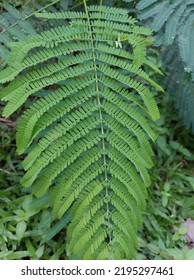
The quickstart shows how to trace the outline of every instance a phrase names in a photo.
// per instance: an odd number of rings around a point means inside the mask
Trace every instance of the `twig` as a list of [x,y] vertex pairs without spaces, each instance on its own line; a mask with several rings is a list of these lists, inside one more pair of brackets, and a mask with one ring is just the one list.
[[5,123],[7,125],[12,127],[15,126],[16,123],[9,119],[4,118],[0,118],[0,123]]

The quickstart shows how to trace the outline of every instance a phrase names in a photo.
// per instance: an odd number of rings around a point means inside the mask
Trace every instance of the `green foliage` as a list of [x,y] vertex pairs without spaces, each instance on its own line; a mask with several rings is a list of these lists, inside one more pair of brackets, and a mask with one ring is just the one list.
[[[153,146],[155,154],[151,176],[151,185],[148,189],[147,206],[143,213],[143,222],[138,235],[139,250],[135,258],[140,259],[193,259],[193,252],[186,243],[180,224],[189,217],[194,219],[194,198],[193,161],[194,157],[192,144],[193,138],[189,131],[184,129],[177,118],[177,112],[168,101],[168,93],[164,95],[155,96],[162,115],[156,126],[149,122],[151,129],[159,135],[156,142]],[[71,209],[64,214],[59,221],[53,219],[52,211],[50,207],[53,195],[51,195],[54,182],[46,194],[37,198],[30,194],[32,189],[22,189],[19,180],[23,173],[20,163],[24,157],[15,153],[15,121],[22,112],[24,113],[39,100],[67,84],[67,80],[49,85],[31,95],[25,103],[25,107],[12,115],[10,119],[0,118],[0,181],[1,185],[0,198],[0,259],[66,259],[65,250],[67,246],[66,238]],[[146,60],[142,68],[154,80],[158,79],[153,70],[158,63],[159,54],[161,54],[162,70],[165,74],[159,82],[169,92],[181,114],[187,127],[193,127],[192,92],[193,84],[190,71],[181,59],[176,37],[174,43],[167,48],[149,48],[149,58],[154,64]],[[31,1],[26,5],[26,0],[8,1],[21,11],[21,15],[27,16],[42,8],[42,1]],[[31,25],[38,33],[42,30],[58,25],[60,21],[29,17]],[[47,127],[40,131],[41,126],[36,127],[35,136],[26,152],[30,153],[46,132],[46,133],[63,119],[57,117],[57,121]],[[44,61],[33,65],[17,74],[18,77],[30,72],[40,66],[46,66],[59,61],[65,57],[54,54],[53,58]],[[81,8],[81,1],[68,0],[70,1],[60,1],[46,10],[56,12],[59,7],[65,9],[73,7],[78,4],[77,9]],[[128,1],[107,1],[102,2],[109,6],[126,7],[129,13],[136,13],[135,9],[131,10]],[[122,49],[132,53],[131,46],[126,42],[121,42]],[[12,36],[9,28],[4,33],[13,41],[17,40],[16,35]],[[143,77],[136,75],[135,79],[143,83],[148,84]],[[117,33],[114,47],[121,48]],[[141,105],[138,97],[132,105],[137,108]],[[126,70],[118,69],[112,64],[113,69],[119,70],[121,74],[127,75]],[[17,24],[17,19],[13,17],[8,26]],[[33,55],[40,47],[28,51],[28,55]],[[83,48],[77,52],[69,53],[74,56],[84,52]],[[67,26],[71,19],[62,21]],[[44,6],[54,1],[44,1]],[[6,48],[9,54],[11,49],[7,44]],[[86,1],[89,5],[95,1]],[[133,6],[138,1],[131,1]],[[70,115],[77,107],[70,110]],[[160,31],[164,31],[165,23]],[[144,6],[148,1],[143,1]],[[147,43],[151,40],[147,37]],[[8,56],[4,57],[8,62]],[[7,11],[3,10],[3,15]],[[29,140],[31,136],[27,136]],[[41,172],[38,176],[42,176]]]
[[[16,154],[15,149],[15,123],[11,120],[7,120],[4,124],[0,118],[0,182],[1,186],[0,195],[0,260],[21,259],[54,259],[65,258],[64,253],[64,244],[59,245],[57,244],[64,241],[64,229],[59,233],[61,226],[65,227],[65,220],[67,217],[62,217],[59,224],[53,221],[51,209],[49,207],[49,193],[40,198],[35,198],[23,189],[19,182],[23,173],[20,166],[21,157]],[[57,240],[54,239],[57,233]],[[45,236],[47,236],[47,240],[45,240]],[[44,245],[46,241],[46,246]]]
[[[157,69],[152,63],[146,60],[146,46],[151,43],[146,37],[151,35],[150,29],[136,26],[134,18],[129,17],[126,10],[99,6],[85,7],[85,12],[68,12],[36,14],[40,18],[68,21],[68,26],[58,26],[13,44],[8,67],[0,73],[0,79],[2,83],[11,82],[1,92],[2,100],[8,101],[3,113],[6,118],[25,104],[26,108],[19,122],[17,130],[17,143],[18,153],[28,153],[23,162],[23,167],[27,171],[21,182],[26,187],[32,186],[33,193],[39,197],[49,192],[54,216],[60,219],[68,210],[71,221],[67,228],[67,243],[66,248],[69,259],[112,259],[133,258],[137,245],[137,233],[138,227],[141,222],[141,212],[145,207],[145,201],[150,180],[147,169],[153,166],[151,158],[153,153],[148,139],[155,140],[156,136],[148,121],[158,119],[159,113],[154,99],[147,85],[162,89],[143,70],[144,65]],[[26,227],[23,223],[18,225],[17,234],[21,240]],[[55,235],[69,220],[64,217],[64,224],[56,224]],[[45,240],[50,239],[45,235]]]
[[[2,9],[3,7],[4,11],[0,16],[0,28],[1,32],[0,41],[0,57],[2,66],[8,62],[7,60],[9,55],[11,42],[24,39],[27,35],[31,35],[36,34],[36,32],[29,21],[25,21],[23,16],[17,9],[12,6],[7,2],[3,2]],[[16,25],[13,23],[17,22],[17,24]]]
[[[175,103],[176,108],[178,108],[180,115],[187,129],[188,128],[194,128],[194,119],[193,115],[194,101],[193,85],[194,75],[194,61],[193,57],[194,39],[194,31],[193,27],[194,21],[194,17],[193,13],[194,9],[194,0],[172,0],[174,1],[166,0],[139,0],[136,6],[139,12],[139,19],[155,30],[156,33],[155,38],[155,46],[162,46],[161,53],[165,52],[162,56],[163,67],[166,71],[167,75],[167,79],[163,79],[162,84],[169,92]],[[168,47],[164,49],[164,46],[170,46]]]
[[[0,15],[0,64],[2,69],[8,61],[9,56],[12,43],[19,40],[23,40],[26,36],[35,34],[45,29],[46,25],[48,29],[48,27],[45,22],[41,22],[36,19],[34,15],[37,11],[41,11],[45,9],[48,11],[56,12],[59,8],[66,9],[73,4],[77,5],[75,4],[79,1],[63,0],[54,0],[56,1],[48,0],[44,1],[38,0],[29,1],[25,0],[20,0],[16,1],[3,1],[0,3],[0,7],[2,11]],[[18,6],[23,8],[18,9]]]
[[[186,128],[191,128],[194,133],[194,119],[193,115],[194,101],[194,90],[193,92],[194,85],[194,81],[192,81],[191,74],[187,72],[187,70],[184,66],[180,56],[178,52],[177,45],[173,43],[172,47],[169,47],[161,51],[161,58],[167,74],[161,82],[166,89],[170,94],[170,96],[173,101]],[[176,71],[173,70],[176,69]]]
[[[180,224],[189,217],[194,218],[194,192],[193,177],[194,167],[193,163],[194,153],[192,144],[193,142],[193,135],[187,130],[185,130],[183,126],[177,118],[177,112],[168,101],[168,95],[164,94],[159,94],[156,98],[157,103],[161,109],[161,119],[156,122],[157,126],[153,128],[160,135],[159,139],[154,146],[155,153],[154,164],[151,174],[152,183],[149,189],[148,203],[143,218],[143,224],[138,234],[138,238],[139,252],[135,258],[140,259],[191,259],[191,254],[192,250],[189,249],[179,231]],[[27,224],[27,235],[25,234],[19,244],[15,235],[15,229],[19,220],[14,211],[22,209],[23,200],[29,203],[30,196],[25,194],[19,183],[19,179],[23,173],[19,167],[20,158],[15,153],[15,129],[11,126],[0,124],[1,133],[0,138],[1,156],[1,168],[0,172],[1,184],[4,194],[1,191],[0,208],[4,210],[0,215],[0,220],[4,219],[4,227],[1,223],[0,229],[5,231],[1,236],[7,246],[7,250],[3,248],[2,241],[0,241],[1,254],[0,258],[6,259],[6,254],[15,259],[23,258],[34,259],[66,259],[64,253],[66,238],[65,226],[56,236],[53,236],[53,228],[56,224],[58,230],[58,222],[51,221],[51,213],[48,209],[48,196],[33,199],[30,205],[33,209],[39,207],[38,213],[24,220]],[[44,244],[44,251],[41,257],[36,254]],[[7,215],[13,218],[5,222]],[[167,205],[163,196],[168,198]],[[65,216],[59,222],[65,221]],[[45,236],[51,240],[45,240]]]
[[139,18],[142,20],[150,20],[149,24],[158,34],[155,41],[156,45],[171,45],[177,38],[180,54],[180,55],[187,68],[187,72],[191,72],[194,80],[194,68],[193,51],[194,34],[193,30],[194,18],[193,12],[194,8],[193,6],[194,2],[193,0],[176,0],[172,1],[160,0],[140,0],[137,5],[137,9],[140,11]]
[[160,120],[156,122],[156,129],[159,135],[154,149],[156,156],[154,159],[154,166],[151,179],[153,183],[149,189],[149,198],[146,210],[143,216],[143,225],[139,234],[139,252],[137,256],[138,259],[193,259],[191,251],[184,238],[184,233],[180,228],[180,224],[189,218],[194,219],[194,201],[193,196],[194,192],[193,177],[194,167],[193,162],[194,156],[194,152],[192,144],[193,136],[191,132],[184,129],[183,125],[177,120],[177,112],[173,107],[173,103],[168,101],[168,96],[162,96],[156,100],[161,109],[161,116]]

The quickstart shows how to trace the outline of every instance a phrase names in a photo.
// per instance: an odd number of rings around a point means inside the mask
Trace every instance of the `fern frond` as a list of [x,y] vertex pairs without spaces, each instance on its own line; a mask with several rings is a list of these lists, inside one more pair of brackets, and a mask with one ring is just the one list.
[[[43,98],[39,100],[34,104],[25,112],[20,121],[18,129],[20,130],[20,134],[17,135],[18,149],[19,154],[23,153],[24,151],[31,143],[36,136],[54,122],[63,117],[65,112],[67,113],[74,108],[75,104],[77,106],[81,104],[92,96],[91,92],[88,92],[87,87],[95,81],[90,76],[84,77],[74,78],[74,82],[66,86],[62,86],[59,90],[56,90],[47,95]],[[66,118],[65,124],[71,125],[80,120],[79,116],[75,113]],[[74,104],[69,96],[73,93],[79,92],[79,98],[74,99]],[[55,129],[53,132],[51,130],[51,139],[53,139],[53,134],[59,134]],[[82,111],[80,116],[84,116]],[[92,112],[92,106],[91,110]]]
[[[17,148],[19,153],[28,153],[23,162],[23,168],[27,171],[20,182],[26,187],[32,186],[32,191],[38,198],[49,192],[54,217],[62,220],[50,230],[43,240],[48,240],[67,224],[67,244],[66,249],[69,259],[128,259],[134,257],[137,246],[137,233],[141,218],[141,211],[146,208],[147,188],[150,184],[148,169],[152,167],[152,159],[153,153],[149,140],[155,141],[156,136],[150,125],[149,121],[159,119],[159,112],[149,86],[162,90],[143,70],[143,66],[147,65],[155,71],[160,72],[153,64],[146,59],[146,48],[149,43],[146,37],[152,34],[151,29],[135,26],[135,19],[129,17],[127,10],[101,6],[85,7],[85,12],[76,12],[64,11],[60,13],[49,13],[37,14],[37,17],[70,21],[68,26],[60,25],[36,35],[31,36],[22,41],[13,44],[8,67],[0,73],[0,80],[3,84],[9,82],[1,93],[1,99],[8,102],[2,115],[8,116],[22,106],[26,106],[17,128]],[[125,50],[130,43],[130,51]],[[67,220],[67,212],[71,220]]]

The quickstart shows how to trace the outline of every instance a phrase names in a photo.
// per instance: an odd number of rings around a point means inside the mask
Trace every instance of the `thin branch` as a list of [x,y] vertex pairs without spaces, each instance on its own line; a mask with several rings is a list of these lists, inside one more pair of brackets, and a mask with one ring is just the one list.
[[[46,9],[51,6],[55,4],[61,0],[58,0],[54,1],[54,2],[47,5],[43,7],[37,11],[34,12],[29,15],[24,17],[23,20],[25,20],[33,16],[34,15],[36,15],[34,14],[40,12],[45,9]],[[1,34],[5,33],[5,32],[11,28],[12,28],[18,24],[20,22],[18,21],[16,22],[10,26],[6,29],[1,32]]]
[[[82,1],[82,2],[77,4],[70,8],[68,9],[71,10],[75,8],[76,8],[84,3],[84,1]],[[88,0],[85,1],[87,2]]]
[[[46,9],[51,6],[52,6],[57,3],[61,1],[62,0],[58,0],[54,1],[55,2],[49,4],[34,12],[29,15],[24,17],[23,20],[25,20],[33,16],[37,13],[41,12],[41,11]],[[20,22],[18,21],[16,22],[4,30],[0,32],[0,34],[3,34],[4,33],[11,28],[12,28],[18,24]],[[75,5],[68,10],[71,10],[83,4],[83,2],[80,3]],[[86,0],[87,3],[88,0]]]
[[15,122],[12,121],[12,120],[4,118],[0,118],[0,123],[4,123],[9,126],[13,126],[11,127],[15,126]]

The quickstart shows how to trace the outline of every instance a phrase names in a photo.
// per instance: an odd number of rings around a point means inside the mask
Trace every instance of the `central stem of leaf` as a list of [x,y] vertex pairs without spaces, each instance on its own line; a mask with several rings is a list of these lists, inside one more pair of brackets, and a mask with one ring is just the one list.
[[[103,125],[104,121],[101,108],[101,104],[100,97],[99,92],[100,94],[99,85],[99,84],[97,72],[97,65],[96,61],[95,50],[94,46],[92,29],[90,21],[90,19],[87,6],[86,4],[86,0],[82,1],[84,2],[85,11],[87,16],[88,25],[90,34],[91,42],[92,55],[93,59],[94,72],[96,87],[97,98],[97,102],[99,106],[99,116],[101,121],[101,125],[102,145],[102,150],[103,152],[106,150],[104,134],[105,134]],[[106,156],[106,154],[102,153],[103,157],[103,164],[104,168],[105,180],[106,183],[109,181],[108,178],[107,165],[108,167]],[[106,219],[108,220],[107,227],[110,228],[111,226],[111,224],[109,216],[110,213],[109,204],[108,200],[105,200],[106,206],[106,213],[108,218]],[[105,197],[109,197],[108,190],[108,184],[105,184],[105,193],[106,191]],[[109,238],[109,242],[111,242],[111,234],[108,234]]]

